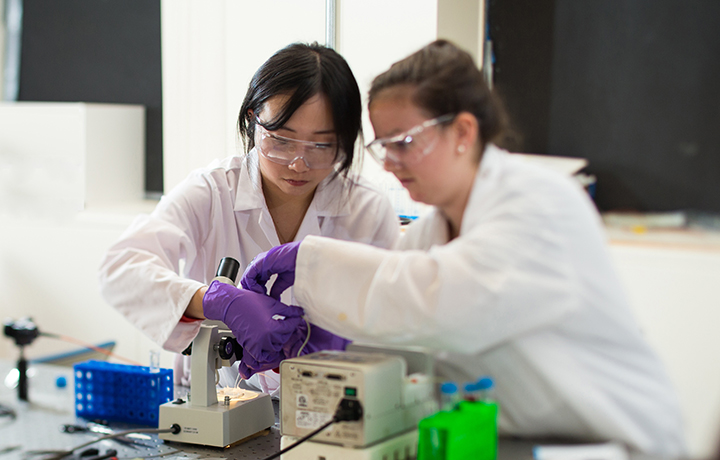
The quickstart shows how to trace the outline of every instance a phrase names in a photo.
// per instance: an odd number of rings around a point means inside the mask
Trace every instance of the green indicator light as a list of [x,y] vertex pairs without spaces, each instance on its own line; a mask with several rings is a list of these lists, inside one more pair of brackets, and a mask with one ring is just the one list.
[[345,396],[353,396],[353,397],[357,395],[357,392],[356,388],[352,387],[345,387]]

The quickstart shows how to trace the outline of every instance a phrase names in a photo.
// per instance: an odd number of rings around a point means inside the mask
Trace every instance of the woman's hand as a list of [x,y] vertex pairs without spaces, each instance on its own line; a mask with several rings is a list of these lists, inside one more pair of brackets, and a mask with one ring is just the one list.
[[183,315],[192,319],[196,319],[200,320],[205,319],[203,312],[203,299],[206,292],[209,286],[203,286],[195,292],[188,305]]
[[266,284],[272,275],[277,274],[277,278],[274,283],[269,295],[276,300],[279,300],[281,295],[286,289],[294,284],[295,278],[295,270],[297,255],[301,242],[293,242],[277,246],[264,253],[258,254],[246,269],[242,277],[241,284],[244,289],[252,291],[259,294],[267,294]]
[[327,350],[345,350],[347,346],[352,341],[336,335],[314,324],[309,324],[310,330],[310,337],[307,336],[308,330],[308,323],[303,322],[283,348],[284,355],[288,359],[307,354]]
[[300,307],[289,306],[263,294],[237,288],[231,285],[215,281],[209,287],[203,299],[204,316],[209,319],[222,321],[228,326],[243,349],[242,370],[246,379],[254,372],[274,368],[284,357],[283,348],[294,335],[303,321],[303,311]]

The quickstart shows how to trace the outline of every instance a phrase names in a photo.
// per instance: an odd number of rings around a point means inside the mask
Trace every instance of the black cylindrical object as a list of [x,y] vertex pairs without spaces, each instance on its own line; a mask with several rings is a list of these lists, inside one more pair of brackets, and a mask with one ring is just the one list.
[[224,277],[229,279],[235,283],[238,273],[240,265],[236,259],[229,257],[224,257],[220,262],[215,276]]
[[[240,266],[239,262],[235,259],[230,257],[223,257],[220,262],[213,281],[217,281],[235,286],[238,273]],[[239,362],[243,357],[243,348],[233,336],[224,336],[216,346],[220,356],[224,360],[230,359],[234,356]]]
[[22,355],[18,362],[17,368],[19,373],[18,378],[18,396],[19,400],[24,401],[28,401],[28,391],[27,368],[27,361]]

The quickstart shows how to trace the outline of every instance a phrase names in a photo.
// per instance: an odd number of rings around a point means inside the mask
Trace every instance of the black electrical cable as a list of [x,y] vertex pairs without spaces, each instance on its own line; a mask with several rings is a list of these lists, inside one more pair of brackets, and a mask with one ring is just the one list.
[[181,428],[179,424],[173,424],[170,428],[160,429],[161,428],[134,429],[116,432],[115,433],[106,435],[64,451],[32,451],[26,452],[26,454],[33,455],[46,455],[42,460],[59,460],[70,455],[75,451],[104,440],[111,439],[137,433],[151,433],[155,434],[166,433],[171,433],[176,434],[180,432]]
[[17,415],[16,414],[15,410],[11,408],[4,405],[0,404],[0,417],[8,417],[11,419],[15,419]]
[[328,422],[323,425],[309,434],[300,439],[294,444],[271,455],[262,460],[271,460],[277,458],[282,455],[306,441],[328,427],[336,422],[335,417]]
[[354,399],[350,399],[344,398],[340,403],[332,419],[323,425],[307,435],[299,439],[296,443],[269,456],[261,460],[272,460],[284,454],[313,437],[328,427],[335,423],[345,421],[356,421],[361,419],[363,414],[363,410],[360,402]]

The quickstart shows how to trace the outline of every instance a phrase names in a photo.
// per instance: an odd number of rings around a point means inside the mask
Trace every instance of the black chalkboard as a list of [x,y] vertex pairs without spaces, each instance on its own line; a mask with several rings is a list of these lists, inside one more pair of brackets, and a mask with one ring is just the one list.
[[93,102],[140,104],[146,106],[146,191],[161,192],[163,187],[162,176],[162,102],[160,0],[23,0],[22,38],[19,99],[25,101]]
[[563,156],[579,156],[589,159],[588,172],[598,176],[596,203],[601,210],[666,211],[677,210],[695,210],[716,213],[720,211],[720,2],[713,0],[490,0],[488,18],[495,47],[495,85],[508,107],[515,129],[520,135],[522,151]]

